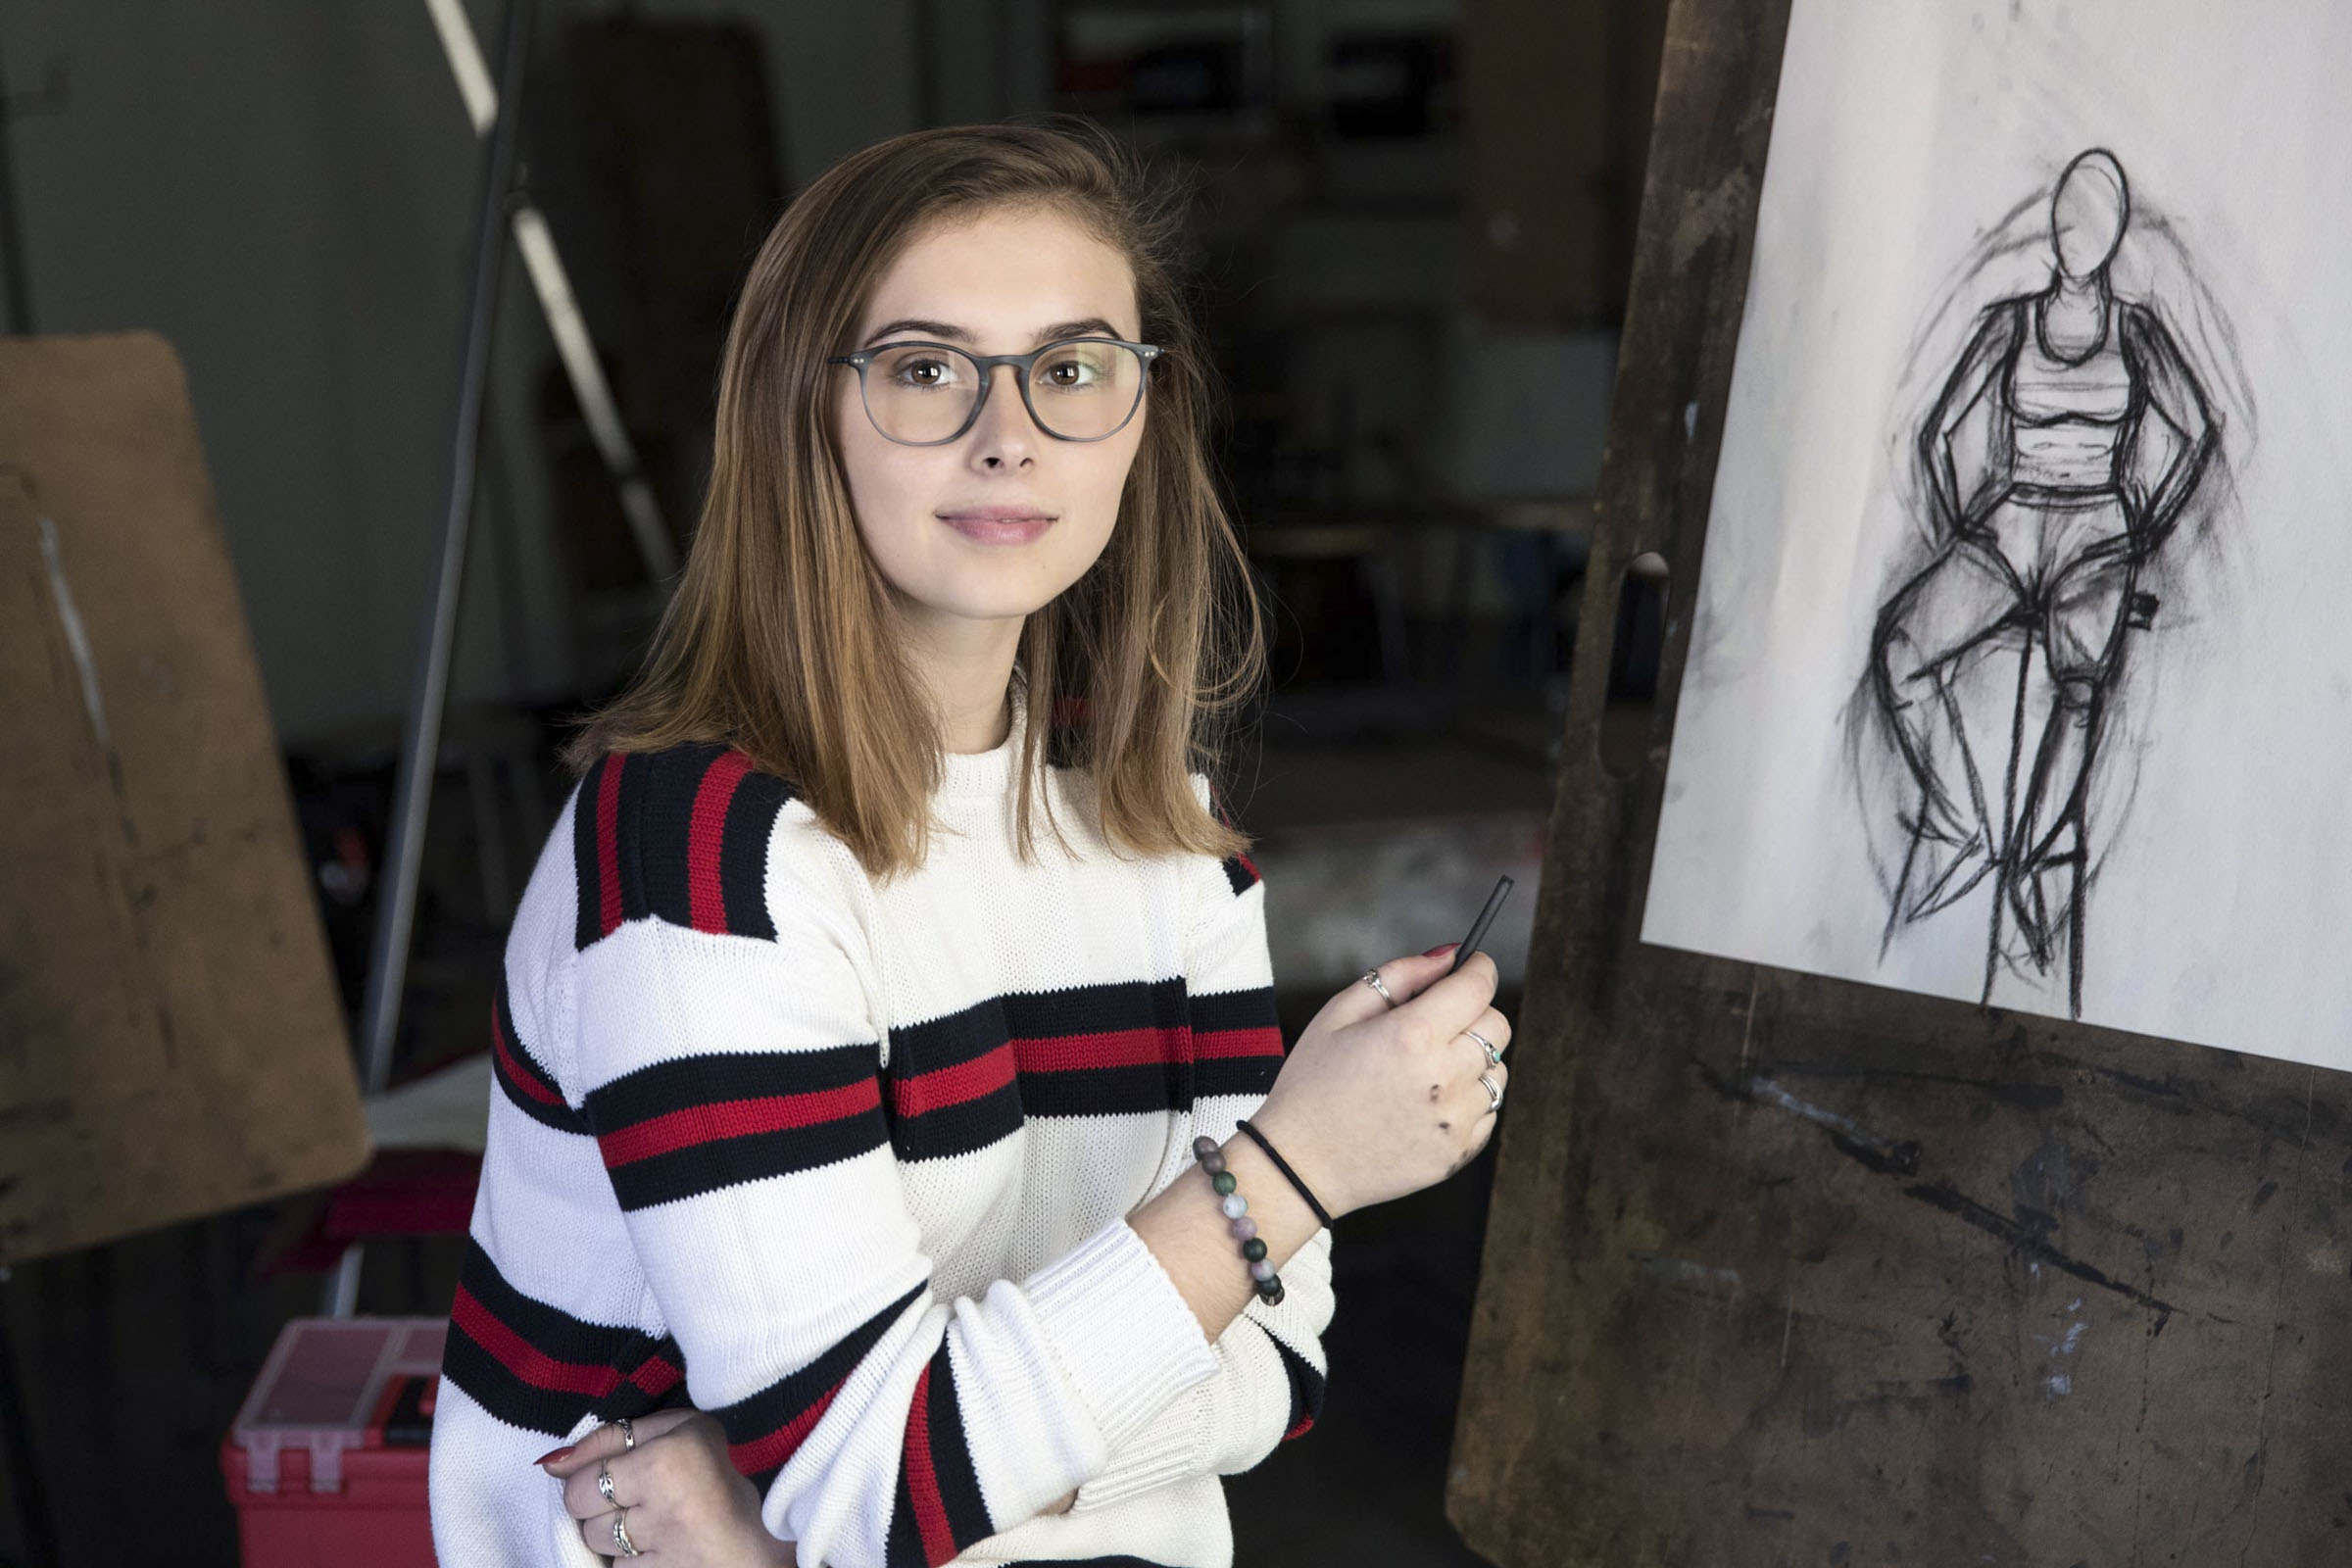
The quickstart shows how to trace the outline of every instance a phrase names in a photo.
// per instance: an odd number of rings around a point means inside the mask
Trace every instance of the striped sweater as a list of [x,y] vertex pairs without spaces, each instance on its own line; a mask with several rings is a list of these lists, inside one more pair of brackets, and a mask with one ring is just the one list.
[[[1233,1544],[1220,1483],[1310,1427],[1320,1407],[1331,1295],[1327,1230],[1284,1265],[1285,1301],[1252,1301],[1213,1345],[1125,1216],[1184,1171],[1197,1133],[1224,1141],[1265,1096],[1281,1063],[1258,874],[1248,857],[1116,857],[1090,831],[1083,770],[1045,767],[1067,852],[1041,819],[1036,864],[1016,858],[1012,823],[1024,709],[1015,687],[1013,731],[996,752],[948,756],[929,860],[918,872],[877,886],[787,785],[716,745],[602,760],[572,794],[516,911],[492,1022],[496,1078],[487,1153],[447,1350],[430,1461],[434,1536],[443,1565],[595,1563],[534,1457],[601,1422],[686,1400],[714,1415],[804,1568],[1063,1561],[1226,1568]],[[1075,1488],[1068,1513],[1040,1514]]]

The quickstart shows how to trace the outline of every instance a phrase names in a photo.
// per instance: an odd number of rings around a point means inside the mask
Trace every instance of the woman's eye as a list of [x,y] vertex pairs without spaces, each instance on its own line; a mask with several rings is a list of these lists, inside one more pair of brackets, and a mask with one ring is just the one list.
[[935,387],[942,384],[949,378],[950,368],[944,361],[932,359],[902,362],[896,368],[894,378],[906,385],[920,388]]

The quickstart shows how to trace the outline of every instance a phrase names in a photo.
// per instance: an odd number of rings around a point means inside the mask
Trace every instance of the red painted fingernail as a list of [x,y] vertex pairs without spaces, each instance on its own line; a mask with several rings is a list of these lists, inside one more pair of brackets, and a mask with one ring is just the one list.
[[533,1462],[538,1465],[544,1465],[562,1460],[571,1455],[575,1450],[576,1445],[558,1447]]
[[1452,952],[1460,946],[1458,942],[1442,945],[1426,952],[1422,956],[1429,957],[1436,957],[1443,956]]

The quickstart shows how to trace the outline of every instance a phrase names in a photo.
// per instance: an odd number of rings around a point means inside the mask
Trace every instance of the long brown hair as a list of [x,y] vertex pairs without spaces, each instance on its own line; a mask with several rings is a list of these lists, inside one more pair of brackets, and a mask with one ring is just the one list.
[[1245,554],[1218,498],[1205,454],[1213,373],[1175,275],[1180,201],[1108,134],[1081,120],[923,129],[873,145],[839,162],[788,206],[752,263],[723,351],[710,488],[686,565],[635,681],[568,743],[564,760],[579,773],[608,752],[651,752],[688,741],[724,741],[790,783],[876,878],[918,867],[929,852],[930,799],[945,777],[939,721],[890,631],[888,585],[860,541],[827,411],[834,374],[825,357],[849,350],[875,284],[924,223],[999,206],[1044,206],[1066,213],[1128,258],[1146,339],[1164,347],[1151,373],[1144,430],[1105,551],[1073,586],[1025,619],[1016,662],[1030,714],[1019,766],[1018,853],[1034,858],[1032,785],[1042,758],[1085,772],[1103,842],[1147,856],[1188,851],[1225,858],[1250,846],[1222,809],[1203,811],[1187,774],[1219,775],[1230,716],[1263,678],[1267,655]]

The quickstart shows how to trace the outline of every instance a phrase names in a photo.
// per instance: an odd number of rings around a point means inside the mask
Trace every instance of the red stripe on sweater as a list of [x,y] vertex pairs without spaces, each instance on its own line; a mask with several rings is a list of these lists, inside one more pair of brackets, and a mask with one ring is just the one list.
[[1197,1059],[1268,1056],[1279,1057],[1283,1055],[1281,1033],[1275,1025],[1217,1031],[1197,1031],[1193,1037],[1195,1055]]
[[751,759],[741,752],[731,751],[720,755],[706,771],[698,788],[692,812],[688,853],[688,871],[691,922],[695,930],[725,935],[727,928],[720,870],[722,838],[728,812],[738,783],[752,770]]
[[936,1568],[956,1556],[957,1549],[939,1489],[928,1427],[928,1396],[933,1365],[926,1365],[915,1387],[906,1428],[905,1450],[906,1480],[914,1519],[924,1546],[926,1562]]
[[798,1094],[722,1102],[686,1107],[600,1135],[599,1142],[608,1168],[711,1142],[793,1129],[857,1115],[880,1107],[879,1083],[870,1078],[833,1089]]
[[739,1473],[749,1476],[781,1467],[806,1440],[846,1382],[846,1377],[783,1426],[764,1437],[729,1446],[730,1460]]
[[1282,1441],[1292,1441],[1301,1436],[1314,1426],[1315,1418],[1310,1415],[1302,1415],[1299,1420],[1285,1433]]
[[498,1005],[493,1002],[492,1012],[494,1050],[499,1060],[506,1069],[510,1080],[517,1085],[532,1099],[549,1105],[564,1106],[565,1102],[560,1094],[543,1082],[536,1072],[527,1067],[514,1053],[500,1022]]
[[1067,1071],[1175,1062],[1186,1060],[1191,1032],[1188,1027],[1144,1027],[1123,1030],[1014,1040],[1019,1065],[1023,1072]]
[[463,1286],[458,1289],[451,1315],[452,1323],[502,1363],[520,1380],[537,1388],[600,1398],[611,1393],[621,1377],[612,1367],[561,1361],[536,1348],[496,1316]]
[[649,1396],[660,1396],[678,1385],[684,1379],[684,1370],[661,1355],[655,1355],[628,1374],[628,1380]]
[[907,1117],[974,1101],[1014,1081],[1017,1068],[1016,1055],[1010,1047],[1001,1046],[970,1061],[914,1075],[893,1083],[893,1101],[898,1115]]
[[625,757],[616,755],[608,758],[600,784],[597,806],[597,839],[599,862],[601,934],[610,936],[622,922],[623,905],[617,865],[617,800]]

